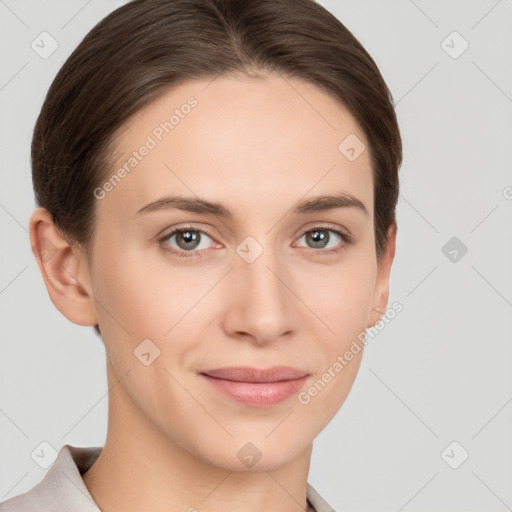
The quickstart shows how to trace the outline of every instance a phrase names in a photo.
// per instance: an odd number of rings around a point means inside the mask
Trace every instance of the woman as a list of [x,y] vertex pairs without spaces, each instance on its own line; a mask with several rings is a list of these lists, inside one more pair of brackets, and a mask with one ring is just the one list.
[[362,358],[365,329],[375,324],[386,310],[396,234],[395,210],[402,153],[400,134],[390,93],[374,61],[343,24],[313,0],[135,0],[114,11],[89,32],[60,70],[49,90],[36,125],[32,145],[33,182],[38,206],[30,219],[30,240],[52,303],[74,324],[93,326],[105,345],[110,400],[107,438],[104,447],[64,447],[42,481],[29,492],[1,503],[2,512],[25,510],[124,511],[147,510],[264,511],[333,510],[307,481],[313,441],[339,410],[352,386]]

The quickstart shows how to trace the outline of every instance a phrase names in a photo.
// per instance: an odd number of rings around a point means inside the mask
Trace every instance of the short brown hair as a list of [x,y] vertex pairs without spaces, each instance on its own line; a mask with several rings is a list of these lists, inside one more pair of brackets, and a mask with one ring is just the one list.
[[116,132],[129,117],[166,91],[192,79],[212,79],[218,75],[239,74],[254,76],[260,71],[273,71],[315,84],[346,106],[362,128],[368,141],[373,174],[376,252],[379,258],[386,248],[388,230],[394,222],[399,189],[398,171],[402,161],[402,143],[391,94],[374,60],[348,29],[332,14],[313,0],[134,0],[115,10],[93,27],[62,66],[50,87],[35,126],[31,150],[33,183],[37,205],[47,209],[56,225],[69,242],[81,245],[92,259],[91,245],[95,222],[95,190],[111,172],[112,143]]

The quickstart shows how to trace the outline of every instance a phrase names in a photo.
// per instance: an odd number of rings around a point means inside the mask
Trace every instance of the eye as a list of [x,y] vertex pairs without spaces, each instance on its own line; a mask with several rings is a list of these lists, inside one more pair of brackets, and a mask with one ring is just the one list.
[[[342,250],[348,244],[352,243],[352,240],[350,236],[340,231],[324,226],[318,226],[303,233],[303,235],[297,240],[300,240],[304,238],[309,247],[306,248],[313,249],[316,253],[336,253]],[[340,246],[340,241],[342,242]]]
[[[177,228],[159,238],[161,248],[165,253],[169,253],[181,257],[201,257],[200,251],[210,248],[214,238],[202,229],[198,229],[191,227],[187,227]],[[308,246],[305,248],[314,254],[322,255],[341,252],[347,245],[352,244],[352,236],[326,226],[318,226],[304,232],[298,240],[305,239]]]
[[[163,236],[158,239],[164,252],[169,252],[178,256],[182,256],[186,257],[194,255],[194,252],[200,250],[210,248],[207,239],[212,240],[212,239],[205,231],[192,228],[185,227],[183,228],[175,229],[169,233]],[[168,242],[173,239],[177,247],[174,247]]]

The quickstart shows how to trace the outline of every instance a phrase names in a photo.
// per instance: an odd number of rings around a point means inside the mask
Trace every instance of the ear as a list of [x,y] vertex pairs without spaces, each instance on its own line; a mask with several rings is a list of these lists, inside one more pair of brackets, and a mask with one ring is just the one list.
[[31,247],[37,262],[50,297],[56,308],[67,318],[72,322],[79,325],[92,326],[98,324],[92,292],[90,290],[90,281],[86,261],[82,251],[76,246],[71,246],[54,223],[50,214],[45,208],[37,207],[30,219],[29,231]]
[[394,259],[396,243],[397,226],[395,221],[388,231],[388,236],[387,245],[377,262],[377,274],[372,307],[369,317],[367,327],[375,325],[381,318],[385,312],[387,306],[389,294],[389,282],[391,267]]

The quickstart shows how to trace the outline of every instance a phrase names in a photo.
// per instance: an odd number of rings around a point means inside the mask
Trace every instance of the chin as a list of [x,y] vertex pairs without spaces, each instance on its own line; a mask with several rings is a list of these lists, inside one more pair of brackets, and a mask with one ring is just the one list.
[[312,440],[298,440],[294,444],[288,435],[288,443],[283,443],[282,439],[277,437],[271,439],[272,435],[266,438],[266,434],[257,434],[253,435],[243,439],[239,437],[222,443],[216,441],[210,436],[211,443],[205,446],[198,447],[200,457],[209,463],[220,468],[231,471],[266,471],[278,469],[287,465],[312,447]]

